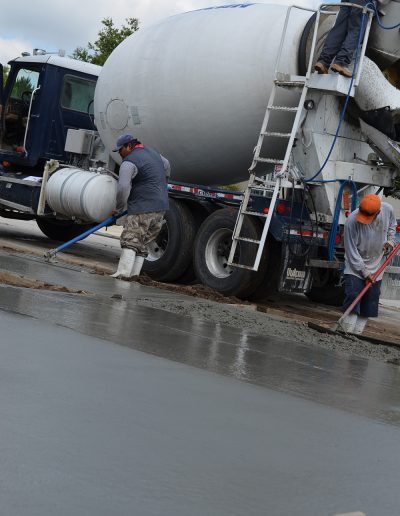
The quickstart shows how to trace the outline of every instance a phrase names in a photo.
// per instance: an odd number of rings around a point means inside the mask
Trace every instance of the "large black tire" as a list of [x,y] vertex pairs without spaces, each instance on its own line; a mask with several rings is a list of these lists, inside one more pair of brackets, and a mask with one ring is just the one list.
[[319,274],[309,293],[306,294],[311,301],[337,307],[342,306],[344,299],[344,286],[339,284],[339,277],[337,273],[327,270],[322,273],[324,274]]
[[36,221],[41,231],[49,238],[56,241],[63,242],[67,242],[72,239],[80,235],[94,226],[96,224],[78,224],[71,221],[65,221],[54,219],[50,219],[42,217],[37,217]]
[[[196,238],[194,252],[194,266],[196,275],[200,282],[226,296],[234,296],[245,299],[255,291],[265,271],[265,265],[262,261],[258,273],[243,268],[229,267],[227,263],[232,242],[232,236],[237,216],[237,209],[226,208],[215,211],[204,221],[199,230]],[[251,243],[239,242],[236,260],[245,265],[253,265],[257,250],[257,246]],[[242,236],[256,240],[260,239],[261,225],[255,219],[249,219],[244,222]]]
[[153,279],[158,281],[169,282],[177,281],[186,274],[191,265],[192,261],[193,248],[197,227],[194,217],[191,211],[185,203],[174,199],[169,199],[169,209],[166,213],[163,227],[155,242],[151,246],[148,258],[144,261],[143,271]]

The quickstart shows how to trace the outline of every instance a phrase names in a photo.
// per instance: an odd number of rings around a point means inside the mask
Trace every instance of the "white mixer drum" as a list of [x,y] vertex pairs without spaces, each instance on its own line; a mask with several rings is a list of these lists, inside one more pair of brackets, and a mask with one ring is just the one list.
[[75,218],[89,222],[101,222],[110,216],[116,205],[117,181],[108,175],[84,171],[74,168],[63,168],[56,172],[49,178],[46,190],[46,198],[47,202],[53,211],[71,218]]

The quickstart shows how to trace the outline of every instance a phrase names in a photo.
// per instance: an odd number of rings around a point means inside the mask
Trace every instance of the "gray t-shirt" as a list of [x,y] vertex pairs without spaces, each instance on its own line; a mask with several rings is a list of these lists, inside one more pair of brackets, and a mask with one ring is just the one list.
[[[345,267],[344,274],[350,274],[364,279],[369,275],[375,273],[383,261],[384,254],[383,247],[386,242],[390,242],[393,246],[396,229],[396,220],[393,208],[390,204],[382,202],[381,210],[375,220],[370,224],[363,224],[357,221],[356,217],[359,210],[352,212],[346,222],[344,229]],[[382,279],[383,273],[377,279]]]

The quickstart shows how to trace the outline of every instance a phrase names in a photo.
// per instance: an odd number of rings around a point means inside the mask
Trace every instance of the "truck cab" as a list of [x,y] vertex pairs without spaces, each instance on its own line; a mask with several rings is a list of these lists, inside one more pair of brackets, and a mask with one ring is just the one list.
[[66,156],[64,150],[68,129],[94,129],[93,110],[93,102],[96,83],[101,67],[55,55],[44,54],[20,57],[9,62],[10,68],[7,80],[1,89],[0,142],[0,164],[4,171],[13,172],[17,171],[31,175],[40,175],[45,161],[51,159],[64,161]]

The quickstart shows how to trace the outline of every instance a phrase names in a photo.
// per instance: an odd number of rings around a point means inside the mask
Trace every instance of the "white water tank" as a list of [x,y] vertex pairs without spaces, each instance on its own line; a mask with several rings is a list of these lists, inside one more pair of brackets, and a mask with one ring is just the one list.
[[84,171],[74,168],[62,168],[51,175],[48,181],[46,189],[46,200],[52,210],[58,214],[79,219],[86,222],[101,222],[110,216],[116,205],[117,182],[114,178],[108,175]]
[[[284,5],[250,3],[203,9],[170,17],[151,27],[140,30],[128,38],[114,50],[100,73],[95,96],[95,119],[102,139],[109,150],[113,148],[118,135],[129,132],[146,144],[154,147],[171,161],[172,179],[194,183],[226,185],[248,178],[248,172],[266,108],[274,77],[277,54],[288,6]],[[291,17],[282,59],[282,70],[297,74],[297,56],[300,39],[305,26],[312,13],[298,9]],[[113,154],[114,160],[119,161],[118,154]]]

